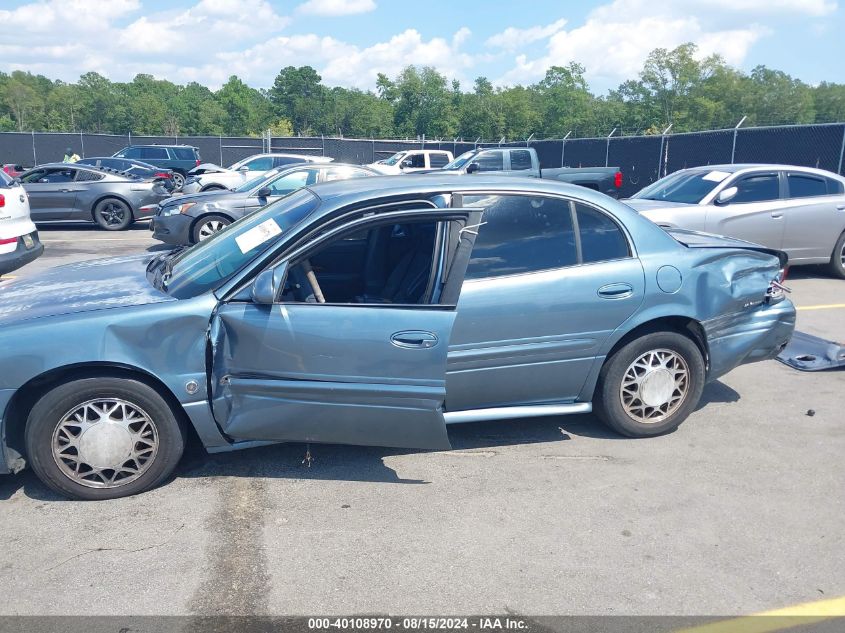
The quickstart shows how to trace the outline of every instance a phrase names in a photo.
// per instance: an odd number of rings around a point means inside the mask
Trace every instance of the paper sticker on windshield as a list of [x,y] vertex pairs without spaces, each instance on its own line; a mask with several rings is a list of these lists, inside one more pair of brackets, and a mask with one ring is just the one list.
[[237,245],[244,254],[278,235],[282,233],[282,230],[274,219],[271,218],[247,231],[241,235],[235,238]]
[[717,183],[721,182],[731,175],[729,172],[715,170],[710,172],[702,177],[703,180],[712,181]]

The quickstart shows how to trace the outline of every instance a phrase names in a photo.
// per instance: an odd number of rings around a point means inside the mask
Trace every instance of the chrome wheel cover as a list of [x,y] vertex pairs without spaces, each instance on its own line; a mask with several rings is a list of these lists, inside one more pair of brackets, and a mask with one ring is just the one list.
[[227,226],[223,221],[211,219],[204,222],[200,225],[198,232],[199,241],[202,241],[210,237]]
[[101,398],[79,404],[62,416],[53,433],[51,445],[54,460],[63,474],[76,483],[91,488],[114,488],[128,484],[142,476],[154,462],[159,445],[158,431],[150,416],[137,405],[119,398]]
[[840,263],[843,269],[845,269],[845,244],[844,242],[841,250],[840,253]]
[[624,374],[620,388],[620,397],[623,408],[628,416],[635,421],[644,424],[652,424],[661,422],[673,414],[685,402],[690,386],[690,372],[686,362],[680,354],[668,349],[655,349],[643,354],[630,364]]
[[184,185],[185,179],[181,174],[177,172],[172,172],[171,178],[173,182],[174,188],[178,189]]

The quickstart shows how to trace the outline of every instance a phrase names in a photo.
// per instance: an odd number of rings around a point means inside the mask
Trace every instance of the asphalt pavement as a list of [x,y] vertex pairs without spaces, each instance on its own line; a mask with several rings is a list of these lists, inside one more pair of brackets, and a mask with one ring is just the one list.
[[[313,466],[303,466],[304,445],[283,445],[214,456],[190,450],[171,483],[130,499],[90,503],[59,500],[28,471],[0,478],[0,614],[444,614],[448,613],[741,615],[845,594],[845,370],[804,374],[772,361],[741,367],[706,388],[701,406],[679,430],[666,436],[640,440],[624,439],[608,431],[591,415],[463,425],[449,429],[455,451],[433,452],[337,446],[313,446]],[[41,230],[46,254],[12,276],[27,276],[61,263],[159,249],[144,225],[119,234],[72,226]],[[845,281],[829,279],[816,269],[795,269],[788,283],[799,311],[798,329],[828,338],[845,340]]]

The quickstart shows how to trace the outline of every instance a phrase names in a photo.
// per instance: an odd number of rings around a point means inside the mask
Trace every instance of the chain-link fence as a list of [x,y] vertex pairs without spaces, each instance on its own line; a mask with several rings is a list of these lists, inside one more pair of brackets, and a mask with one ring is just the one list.
[[14,163],[26,166],[61,160],[68,146],[83,156],[108,156],[130,144],[186,144],[198,147],[202,160],[227,166],[250,155],[267,151],[284,152],[330,157],[339,162],[365,164],[384,159],[396,152],[409,149],[437,149],[450,151],[456,156],[473,148],[528,146],[536,150],[543,168],[610,166],[619,167],[625,176],[621,196],[628,196],[668,173],[689,167],[705,165],[754,162],[791,164],[818,167],[842,174],[845,145],[845,123],[828,124],[747,128],[661,135],[498,142],[467,141],[462,139],[411,140],[355,139],[328,137],[248,137],[194,136],[180,137],[54,133],[0,133],[0,163]]

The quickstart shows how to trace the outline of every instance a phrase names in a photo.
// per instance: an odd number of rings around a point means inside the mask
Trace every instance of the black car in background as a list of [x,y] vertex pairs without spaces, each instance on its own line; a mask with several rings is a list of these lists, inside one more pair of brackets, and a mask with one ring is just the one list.
[[175,189],[180,189],[188,172],[201,164],[198,148],[187,145],[131,145],[115,153],[112,157],[138,160],[159,167],[167,168],[173,171],[173,180]]
[[120,230],[128,228],[135,220],[148,219],[154,215],[160,201],[168,197],[169,193],[163,185],[161,179],[145,178],[123,172],[77,164],[53,163],[35,167],[23,173],[19,179],[28,196],[32,221],[38,224],[46,222],[94,222],[106,230]]
[[86,165],[101,168],[105,168],[135,175],[145,178],[161,179],[165,187],[169,190],[174,190],[173,174],[172,170],[136,160],[123,158],[107,157],[86,157],[76,162],[77,165]]

